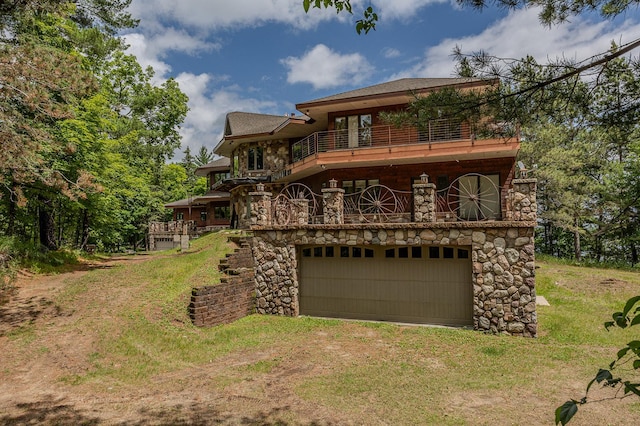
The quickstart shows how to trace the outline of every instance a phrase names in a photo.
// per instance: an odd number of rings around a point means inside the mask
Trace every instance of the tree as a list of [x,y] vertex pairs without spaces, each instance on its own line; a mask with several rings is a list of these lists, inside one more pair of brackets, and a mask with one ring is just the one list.
[[194,159],[194,162],[198,168],[209,163],[213,160],[213,153],[209,151],[208,150],[205,146],[201,146],[199,150]]
[[[607,368],[601,368],[587,386],[584,397],[579,400],[570,399],[555,410],[555,423],[565,425],[574,417],[578,410],[579,406],[591,402],[588,398],[589,391],[596,382],[604,388],[616,389],[614,395],[607,399],[623,398],[634,395],[640,398],[640,340],[632,340],[617,352],[616,359],[611,362]],[[640,295],[628,300],[622,310],[612,314],[613,321],[609,321],[604,324],[605,329],[616,328],[624,329],[640,325]]]
[[[311,7],[319,9],[326,8],[324,9],[335,8],[337,13],[346,12],[350,14],[354,14],[350,0],[303,0],[302,2],[305,12],[308,13]],[[375,30],[375,27],[378,20],[378,16],[373,7],[369,6],[363,10],[361,19],[357,20],[355,24],[355,28],[358,34],[367,33],[372,30]]]

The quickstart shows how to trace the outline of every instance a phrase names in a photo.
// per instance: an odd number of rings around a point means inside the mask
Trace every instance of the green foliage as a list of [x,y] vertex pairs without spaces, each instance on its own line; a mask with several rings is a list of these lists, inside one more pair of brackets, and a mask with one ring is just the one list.
[[638,0],[627,0],[623,1],[615,0],[555,0],[553,1],[545,0],[457,0],[459,4],[481,9],[485,7],[489,4],[494,4],[500,7],[511,9],[534,7],[542,7],[539,17],[541,23],[548,25],[561,23],[567,21],[573,16],[579,15],[585,12],[597,11],[602,16],[607,18],[619,15],[628,9],[638,5]]
[[[335,8],[336,13],[347,12],[353,14],[352,6],[349,0],[303,0],[302,2],[305,12],[308,13],[311,7],[319,9],[326,8],[324,9]],[[357,34],[366,34],[370,31],[375,29],[378,18],[377,14],[372,6],[369,6],[363,10],[363,17],[355,22],[355,27]]]
[[[616,359],[609,364],[608,368],[601,368],[587,386],[585,396],[579,400],[570,399],[555,410],[555,423],[565,425],[572,419],[577,412],[579,406],[594,401],[588,400],[588,393],[594,383],[600,384],[604,388],[616,389],[613,398],[622,398],[634,395],[640,398],[640,340],[632,340],[618,351]],[[605,329],[615,328],[626,329],[640,324],[640,295],[631,298],[626,302],[622,311],[617,311],[612,314],[613,321],[609,321],[604,324]],[[626,380],[617,374],[626,375]]]
[[165,163],[180,144],[179,127],[187,113],[186,98],[173,79],[156,85],[152,69],[143,70],[134,57],[124,54],[122,41],[115,35],[118,29],[134,26],[136,22],[126,11],[131,0],[82,0],[74,2],[56,2],[27,0],[0,7],[0,29],[4,29],[0,41],[0,79],[4,82],[0,95],[0,137],[3,141],[0,153],[0,230],[25,242],[38,243],[49,249],[62,246],[83,247],[90,243],[112,251],[144,241],[147,221],[162,218],[166,212],[162,205],[177,189],[163,175]]

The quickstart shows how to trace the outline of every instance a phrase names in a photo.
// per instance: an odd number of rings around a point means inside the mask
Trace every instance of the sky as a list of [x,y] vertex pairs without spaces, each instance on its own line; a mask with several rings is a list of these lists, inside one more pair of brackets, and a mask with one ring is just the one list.
[[[237,111],[282,115],[296,113],[295,104],[371,85],[407,77],[455,77],[452,51],[457,45],[465,54],[483,50],[498,57],[517,58],[531,55],[541,62],[561,57],[583,60],[607,50],[613,41],[620,45],[640,38],[640,12],[635,6],[614,19],[606,20],[592,14],[574,17],[567,23],[549,27],[539,24],[537,8],[509,11],[491,6],[481,11],[461,7],[453,0],[351,0],[355,15],[315,9],[305,14],[301,0],[133,0],[129,10],[140,22],[138,27],[123,34],[129,53],[134,54],[142,65],[154,67],[156,84],[173,77],[189,98],[189,112],[181,128],[182,146],[171,161],[179,161],[186,146],[196,153],[202,145],[212,150],[222,137],[226,113]],[[375,30],[363,36],[356,33],[354,23],[361,15],[360,10],[370,4],[378,11],[379,21]]]

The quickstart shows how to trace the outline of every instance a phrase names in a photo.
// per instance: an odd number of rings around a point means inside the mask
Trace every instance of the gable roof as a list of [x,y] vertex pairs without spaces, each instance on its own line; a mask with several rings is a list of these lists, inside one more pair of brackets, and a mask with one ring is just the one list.
[[268,133],[279,127],[291,118],[290,116],[279,116],[255,113],[237,112],[230,112],[226,118],[224,137],[233,136],[240,136],[264,133]]

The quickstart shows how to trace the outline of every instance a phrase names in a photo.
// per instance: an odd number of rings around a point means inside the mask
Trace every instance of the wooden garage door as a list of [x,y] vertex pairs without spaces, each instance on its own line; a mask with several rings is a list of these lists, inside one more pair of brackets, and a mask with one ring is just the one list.
[[434,246],[406,247],[379,247],[371,248],[346,246],[301,247],[300,254],[300,313],[304,315],[447,325],[472,325],[472,292],[470,250],[466,248]]

